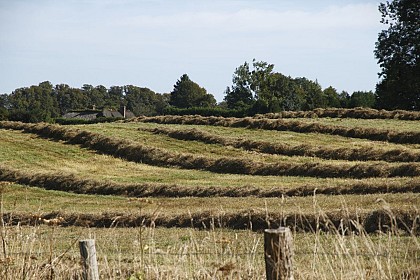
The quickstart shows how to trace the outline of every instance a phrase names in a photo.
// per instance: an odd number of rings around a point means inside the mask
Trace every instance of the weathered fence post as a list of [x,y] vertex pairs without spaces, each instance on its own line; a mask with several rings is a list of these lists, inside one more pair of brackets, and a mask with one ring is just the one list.
[[80,240],[79,243],[80,253],[82,258],[83,268],[83,279],[86,280],[99,280],[99,275],[96,255],[95,240],[93,239],[87,239],[85,240]]
[[290,229],[285,227],[281,227],[277,229],[266,229],[264,232],[264,250],[265,254],[266,274],[267,280],[294,280],[293,271],[293,244],[292,235]]

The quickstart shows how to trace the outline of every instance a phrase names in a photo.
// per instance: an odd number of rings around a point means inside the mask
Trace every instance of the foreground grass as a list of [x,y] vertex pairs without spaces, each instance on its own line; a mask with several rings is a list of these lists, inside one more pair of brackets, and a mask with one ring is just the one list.
[[[142,227],[131,229],[122,229],[118,228],[104,229],[93,228],[87,229],[38,226],[34,227],[1,227],[3,239],[7,242],[2,252],[0,268],[1,279],[16,279],[20,278],[31,279],[78,279],[81,275],[80,258],[77,241],[86,238],[95,238],[100,279],[265,279],[265,273],[263,247],[263,233],[215,229],[206,230],[150,228]],[[384,234],[372,235],[356,235],[352,234],[345,236],[335,233],[318,233],[294,233],[294,271],[296,279],[416,279],[419,275],[417,266],[420,255],[419,237]]]

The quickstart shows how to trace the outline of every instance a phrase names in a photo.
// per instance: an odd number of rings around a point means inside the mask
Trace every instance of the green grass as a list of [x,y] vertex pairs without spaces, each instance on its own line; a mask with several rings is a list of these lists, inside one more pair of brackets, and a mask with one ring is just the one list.
[[[279,187],[296,187],[305,184],[320,187],[346,184],[359,181],[355,179],[344,179],[280,176],[258,176],[227,174],[216,174],[212,172],[158,167],[126,161],[106,155],[98,154],[87,149],[57,141],[51,141],[30,134],[17,131],[0,130],[0,164],[7,167],[33,173],[54,173],[73,174],[79,177],[98,180],[125,183],[156,183],[175,184],[189,186],[216,186],[229,187],[242,186]],[[411,178],[372,178],[363,180],[363,182],[406,182]]]
[[420,122],[418,121],[403,120],[389,119],[361,119],[339,118],[324,118],[320,119],[314,118],[294,118],[293,120],[309,123],[320,123],[326,125],[334,125],[347,127],[370,128],[388,130],[392,130],[402,132],[420,132]]
[[[140,128],[144,128],[167,127],[175,129],[189,129],[193,128],[224,137],[238,138],[262,141],[266,141],[272,143],[285,143],[291,145],[297,145],[306,144],[316,146],[327,146],[330,148],[341,148],[346,147],[359,148],[370,147],[388,149],[405,147],[406,148],[420,148],[420,145],[396,144],[385,142],[371,141],[363,139],[349,138],[333,135],[314,133],[301,133],[286,131],[263,130],[253,129],[214,126],[194,125],[177,125],[172,124],[164,125],[152,123],[107,123],[91,125],[73,126],[81,129],[99,133],[112,137],[123,138],[148,144],[154,146],[177,149],[185,150],[186,148],[200,152],[203,146],[198,143],[188,143],[188,147],[185,147],[185,141],[176,140],[162,135],[152,135],[152,133],[138,130]],[[207,145],[214,149],[219,145]]]
[[64,213],[89,213],[96,214],[109,212],[113,213],[140,214],[150,214],[158,211],[160,216],[183,215],[188,215],[189,213],[210,212],[216,216],[232,214],[246,210],[258,212],[283,213],[292,213],[305,215],[312,214],[320,209],[331,211],[349,211],[349,213],[366,213],[386,207],[400,211],[413,211],[415,206],[420,204],[420,194],[407,193],[395,194],[349,195],[335,195],[333,200],[329,195],[318,195],[314,197],[295,197],[263,198],[247,197],[239,198],[217,197],[208,197],[200,198],[194,197],[172,198],[163,197],[134,199],[118,196],[83,195],[57,191],[50,191],[38,188],[22,186],[14,184],[3,189],[4,211],[18,213],[36,213],[40,214],[57,211]]
[[[1,226],[1,235],[6,245],[0,249],[0,279],[7,279],[41,279],[48,279],[53,270],[55,279],[67,279],[80,277],[79,254],[76,241],[85,238],[96,238],[101,279],[127,279],[131,276],[146,279],[264,279],[263,236],[261,232],[231,230],[214,227],[207,230],[145,227],[104,229],[98,228],[33,226]],[[303,197],[286,196],[273,198],[243,197],[238,198],[220,197],[160,197],[132,199],[122,196],[84,195],[13,184],[2,187],[2,211],[15,215],[39,216],[56,211],[63,215],[156,215],[163,218],[187,217],[209,213],[222,224],[231,215],[260,214],[272,217],[279,215],[320,215],[333,212],[340,218],[348,214],[363,215],[381,209],[391,214],[402,211],[418,216],[420,193],[384,193],[361,195],[319,195]],[[175,184],[180,186],[223,187],[255,186],[268,189],[282,186],[287,189],[310,185],[320,189],[330,186],[342,186],[355,182],[386,184],[390,182],[406,184],[411,178],[329,179],[298,177],[254,176],[222,174],[193,170],[157,167],[128,161],[94,152],[79,146],[45,139],[26,133],[1,129],[0,134],[0,166],[33,175],[42,174],[61,174],[107,182]],[[335,227],[327,231],[294,233],[296,279],[408,279],[404,274],[415,270],[420,256],[420,237],[398,230],[368,235],[363,232],[341,235]],[[265,155],[217,145],[210,145],[192,141],[182,141],[138,130],[143,127],[152,128],[160,125],[140,123],[108,123],[73,127],[178,152],[185,152],[217,158],[222,156],[248,158],[269,162],[284,160],[299,161],[322,161],[314,158],[291,158]],[[225,137],[259,140],[275,143],[285,142],[292,145],[306,144],[333,147],[362,147],[369,146],[385,149],[400,147],[419,149],[419,145],[401,145],[328,135],[203,126],[167,125],[176,129],[195,128]],[[419,131],[418,123],[390,120],[343,120],[323,119],[311,120],[330,124],[410,131]],[[346,161],[326,161],[341,164]]]

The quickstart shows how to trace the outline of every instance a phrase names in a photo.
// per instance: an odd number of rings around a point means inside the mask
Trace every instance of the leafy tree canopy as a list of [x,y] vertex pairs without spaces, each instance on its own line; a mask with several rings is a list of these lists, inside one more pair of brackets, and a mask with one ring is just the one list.
[[247,108],[252,113],[276,112],[286,110],[298,110],[303,109],[307,110],[327,106],[330,99],[336,106],[335,98],[331,97],[327,100],[320,85],[316,82],[311,81],[305,78],[297,78],[295,79],[273,71],[275,65],[260,61],[254,59],[251,65],[246,62],[235,70],[233,77],[231,88],[227,88],[224,99],[229,109],[238,109]]
[[371,91],[355,91],[350,97],[349,103],[348,107],[350,108],[361,107],[372,108],[376,107],[376,95]]
[[183,74],[180,78],[176,83],[173,90],[171,93],[169,104],[173,106],[179,108],[205,107],[211,107],[216,105],[216,101],[213,95],[207,93],[207,91],[189,78],[187,74]]
[[388,28],[379,33],[375,49],[375,55],[381,68],[381,72],[379,74],[382,79],[377,85],[376,91],[378,96],[378,105],[383,108],[390,109],[420,110],[420,71],[418,63],[420,51],[420,1],[416,0],[395,0],[391,2],[381,3],[378,8],[382,15],[381,23],[385,24]]

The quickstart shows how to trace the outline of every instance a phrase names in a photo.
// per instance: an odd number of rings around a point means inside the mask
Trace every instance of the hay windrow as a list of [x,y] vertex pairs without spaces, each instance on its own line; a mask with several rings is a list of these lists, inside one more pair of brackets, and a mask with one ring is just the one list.
[[365,108],[360,107],[356,108],[347,109],[341,108],[318,108],[313,110],[307,111],[285,111],[277,113],[273,113],[261,114],[254,116],[257,118],[267,118],[271,119],[284,118],[343,118],[368,119],[387,119],[410,120],[420,120],[420,112],[415,111],[395,110],[391,111],[383,110],[378,110],[370,108]]
[[319,188],[318,186],[304,185],[294,187],[280,186],[272,188],[267,188],[255,186],[244,186],[232,188],[217,186],[208,187],[200,186],[185,186],[174,184],[140,183],[134,184],[127,184],[111,182],[103,182],[90,179],[80,178],[74,175],[58,173],[53,174],[37,173],[28,173],[4,167],[0,165],[0,181],[7,181],[52,190],[71,192],[81,194],[110,195],[116,195],[132,197],[244,197],[253,196],[258,197],[307,196],[311,196],[316,192],[317,194],[334,195],[365,194],[392,193],[404,193],[409,192],[416,193],[420,193],[420,177],[416,177],[405,183],[395,182],[368,182],[361,180],[356,181],[339,185],[336,184]]
[[242,127],[256,129],[287,131],[291,131],[301,133],[318,133],[334,135],[353,138],[366,139],[374,141],[383,141],[400,144],[420,144],[420,132],[403,132],[391,130],[386,130],[370,128],[350,128],[342,126],[328,125],[317,123],[308,123],[300,121],[277,119],[240,118],[208,117],[196,116],[168,116],[146,117],[141,117],[130,120],[131,121],[159,123],[160,124],[176,124],[205,125],[231,127]]
[[206,229],[213,228],[249,229],[258,231],[268,228],[276,228],[280,226],[287,226],[298,232],[337,231],[345,232],[364,231],[368,233],[395,231],[404,231],[413,235],[420,235],[420,219],[418,211],[404,211],[380,209],[369,212],[351,213],[341,210],[311,214],[291,213],[283,214],[276,212],[258,211],[249,209],[236,213],[220,213],[216,211],[194,212],[187,214],[170,215],[158,213],[148,214],[107,213],[97,214],[52,212],[39,215],[24,213],[3,213],[3,220],[9,225],[37,225],[42,220],[60,219],[60,226],[66,227],[70,226],[93,227],[109,228],[116,227],[131,227],[148,226],[190,228]]
[[237,148],[269,154],[276,154],[290,156],[299,156],[316,157],[326,159],[354,161],[376,161],[399,162],[420,162],[420,152],[403,149],[392,149],[388,150],[369,148],[336,148],[320,147],[302,144],[293,146],[285,143],[272,143],[265,141],[259,141],[247,139],[235,138],[229,138],[216,135],[196,129],[173,129],[160,127],[154,128],[138,128],[141,130],[157,134],[163,134],[175,139],[190,141],[199,141],[208,144],[212,144],[229,145]]
[[48,138],[67,141],[72,144],[79,144],[90,149],[106,154],[125,159],[130,161],[165,167],[175,167],[209,171],[217,173],[244,174],[250,175],[273,176],[302,176],[324,178],[351,178],[392,177],[413,177],[420,176],[420,164],[416,163],[391,164],[377,163],[341,164],[314,163],[296,163],[290,162],[268,163],[258,162],[241,158],[221,158],[215,159],[202,156],[196,156],[192,154],[186,154],[170,152],[164,149],[146,146],[134,141],[113,138],[91,132],[80,130],[75,130],[56,125],[42,124],[25,124],[17,122],[0,122],[0,128],[22,130],[26,132],[33,133]]

